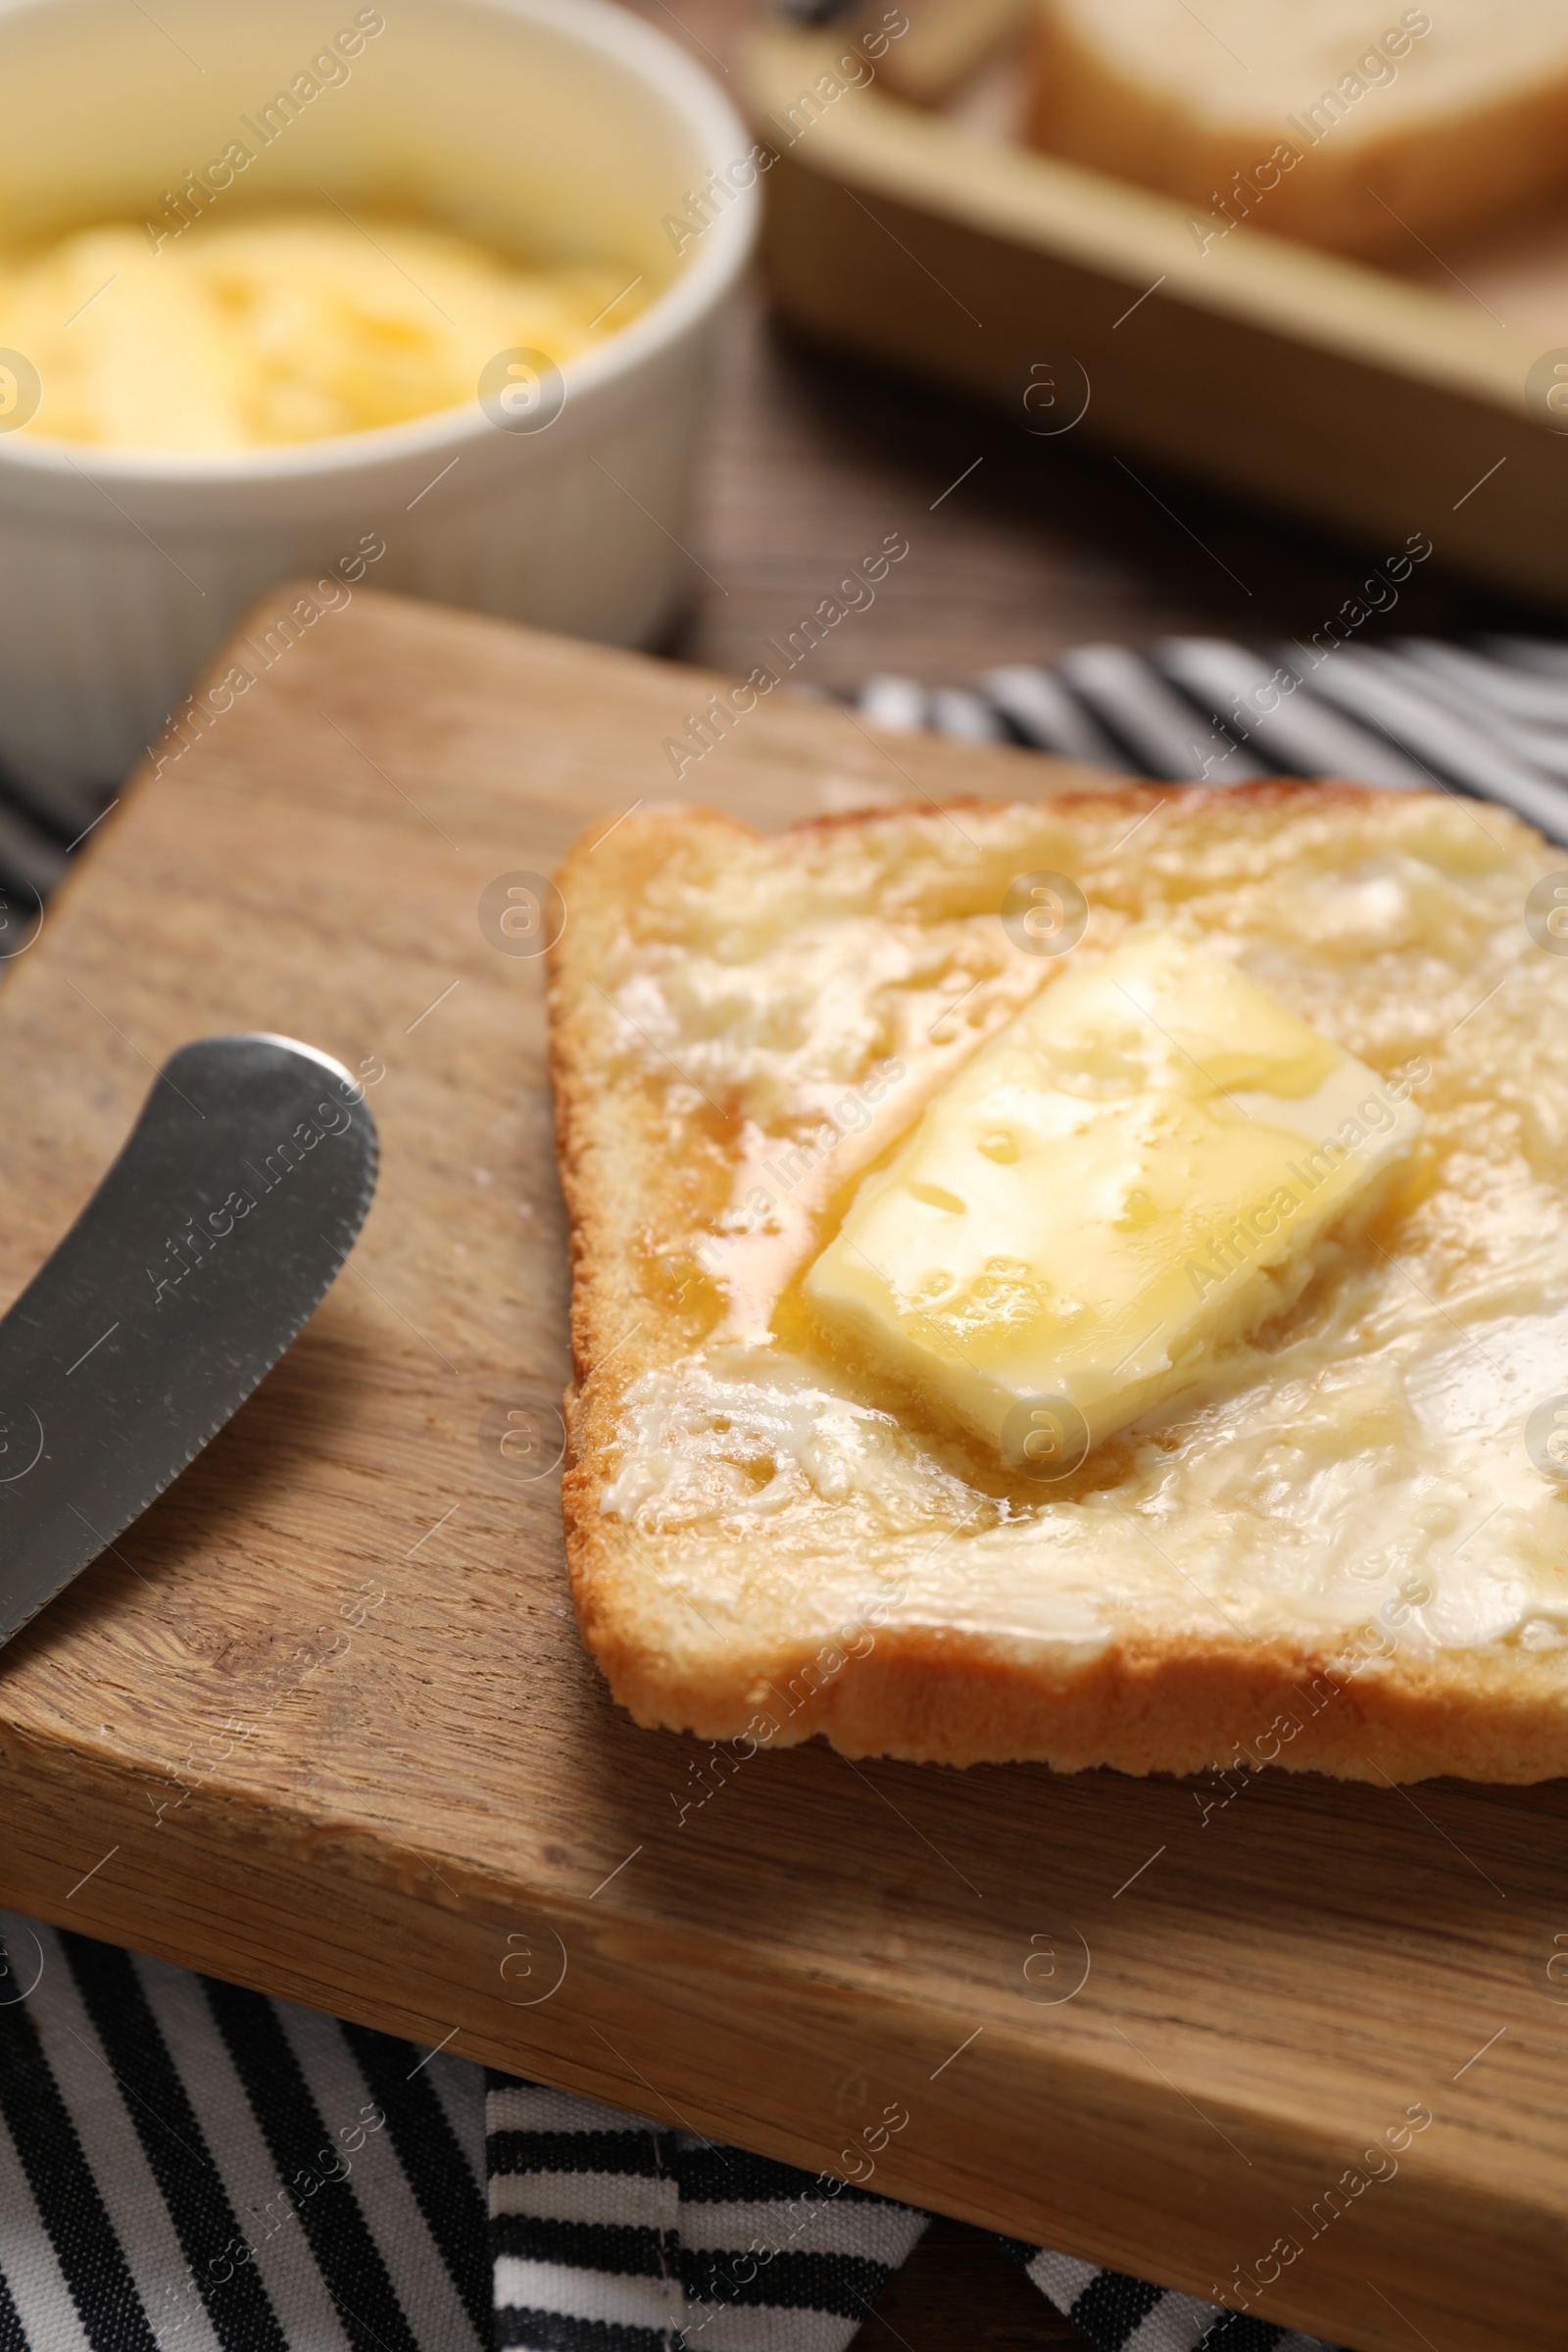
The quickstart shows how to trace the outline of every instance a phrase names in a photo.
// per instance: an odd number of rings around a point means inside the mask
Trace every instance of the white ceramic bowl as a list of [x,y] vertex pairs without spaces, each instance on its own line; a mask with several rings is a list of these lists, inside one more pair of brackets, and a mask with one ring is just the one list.
[[[274,584],[304,573],[355,574],[357,549],[385,542],[365,581],[615,643],[647,642],[668,618],[687,579],[687,499],[709,393],[713,326],[751,250],[757,189],[733,186],[751,138],[719,88],[663,35],[604,0],[387,0],[382,12],[345,0],[162,0],[154,13],[115,0],[0,0],[0,234],[32,236],[98,219],[164,215],[163,196],[239,138],[256,157],[215,206],[316,201],[323,188],[352,211],[389,195],[563,257],[620,258],[659,291],[641,314],[564,366],[564,405],[546,429],[498,429],[478,403],[368,432],[256,452],[141,454],[0,430],[0,762],[43,787],[116,781],[153,739],[240,614]],[[679,256],[665,220],[726,168],[732,190]],[[336,80],[309,70],[340,31],[384,14]],[[262,110],[302,75],[324,84],[261,142]]]

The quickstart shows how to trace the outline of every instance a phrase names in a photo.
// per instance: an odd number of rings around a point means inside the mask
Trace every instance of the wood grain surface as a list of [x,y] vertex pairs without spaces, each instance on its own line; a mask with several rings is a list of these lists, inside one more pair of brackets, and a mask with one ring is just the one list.
[[[618,1718],[577,1643],[563,1582],[556,1479],[518,1480],[483,1436],[487,1411],[514,1401],[546,1420],[564,1374],[565,1262],[544,1084],[539,966],[492,947],[476,909],[496,876],[550,869],[575,833],[666,789],[662,744],[711,683],[691,671],[361,593],[291,647],[192,751],[133,786],[0,992],[9,1114],[0,1138],[0,1296],[11,1298],[94,1185],[168,1050],[192,1034],[244,1025],[296,1033],[367,1071],[385,1152],[378,1199],[351,1265],[294,1349],[178,1485],[0,1658],[0,1899],[66,1924],[564,2084],[1200,2292],[1300,2245],[1252,2308],[1379,2352],[1545,2341],[1568,2282],[1568,1995],[1565,1789],[1354,1788],[1270,1774],[1227,1788],[1013,1769],[858,1768],[815,1745],[719,1772],[709,1750]],[[1030,796],[1073,773],[1008,751],[873,736],[835,710],[777,697],[686,780],[752,821],[953,789]],[[1362,2156],[1415,2106],[1435,2120],[1373,2180]],[[872,2153],[876,2118],[893,2102],[911,2120]]]

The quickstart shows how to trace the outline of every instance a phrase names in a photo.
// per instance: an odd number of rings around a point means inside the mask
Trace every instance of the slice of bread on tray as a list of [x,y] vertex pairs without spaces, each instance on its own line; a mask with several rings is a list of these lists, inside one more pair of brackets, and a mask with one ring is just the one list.
[[[1142,1772],[1269,1763],[1357,1778],[1532,1781],[1568,1772],[1568,961],[1551,922],[1560,854],[1497,808],[1442,795],[1274,782],[1229,790],[1110,785],[1023,807],[958,802],[818,821],[767,838],[701,808],[643,808],[563,866],[565,928],[551,957],[552,1047],[560,1160],[572,1233],[574,1365],[564,1506],[572,1586],[584,1640],[633,1718],[749,1746],[825,1736],[845,1752],[960,1763],[1026,1758]],[[1419,1139],[1369,1221],[1318,1244],[1305,1280],[1219,1356],[1197,1391],[1143,1416],[1042,1483],[812,1321],[803,1278],[944,1087],[1023,1006],[1151,924],[1224,957],[1421,1113]]]
[[1421,262],[1421,241],[1474,230],[1568,187],[1568,13],[1558,0],[1448,0],[1430,9],[1357,0],[1042,0],[1032,136],[1040,147],[1186,200],[1202,249],[1243,221],[1325,247]]

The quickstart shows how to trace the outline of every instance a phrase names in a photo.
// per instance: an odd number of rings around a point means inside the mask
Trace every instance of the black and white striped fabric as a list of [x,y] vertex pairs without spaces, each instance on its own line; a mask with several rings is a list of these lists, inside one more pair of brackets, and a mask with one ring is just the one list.
[[493,2343],[481,2076],[473,2066],[2,1912],[0,1919],[0,2352],[487,2352]]
[[[717,2144],[676,2127],[495,2074],[0,1911],[0,2352],[843,2352],[926,2226],[919,2211]],[[1203,638],[1077,649],[1051,669],[1015,666],[935,692],[897,677],[871,680],[858,704],[877,723],[1027,746],[1172,781],[1331,773],[1397,789],[1437,786],[1498,801],[1568,841],[1568,646],[1494,636],[1463,646],[1422,640],[1256,650]],[[1324,2352],[1312,2339],[1052,2250],[1002,2241],[1097,2352]],[[21,793],[0,781],[0,889],[45,898],[105,803]]]
[[707,2352],[842,2352],[927,2225],[925,2214],[824,2176],[814,2176],[575,2096],[491,2075],[487,2093],[498,2345],[563,2352],[671,2352],[700,2345]]
[[931,727],[960,740],[1008,742],[1163,780],[1238,784],[1268,775],[1336,776],[1399,790],[1440,788],[1490,799],[1511,808],[1555,841],[1568,840],[1568,645],[1494,634],[1463,645],[1414,637],[1364,645],[1335,639],[1258,649],[1219,639],[1169,638],[1138,651],[1117,644],[1077,647],[1052,668],[1017,665],[994,669],[964,687],[930,690],[898,676],[873,677],[857,698],[862,715],[887,728]]

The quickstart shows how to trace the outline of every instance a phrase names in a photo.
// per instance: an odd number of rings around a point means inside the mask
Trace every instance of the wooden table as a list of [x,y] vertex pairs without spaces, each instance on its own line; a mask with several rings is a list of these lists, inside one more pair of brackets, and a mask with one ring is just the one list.
[[[736,319],[723,360],[722,393],[691,548],[699,564],[687,616],[666,650],[738,675],[759,661],[765,638],[786,633],[889,530],[906,534],[911,554],[881,584],[874,606],[854,614],[815,648],[799,675],[808,688],[842,696],[878,671],[902,672],[931,685],[957,684],[1002,662],[1049,662],[1073,644],[1187,633],[1307,640],[1365,578],[1372,550],[1309,536],[1270,514],[1247,513],[1199,484],[1140,470],[1143,486],[1087,444],[1032,439],[1003,417],[852,360],[808,348],[772,324],[759,297]],[[1362,637],[1511,626],[1560,633],[1559,619],[1512,608],[1434,562],[1412,578],[1398,607]]]

